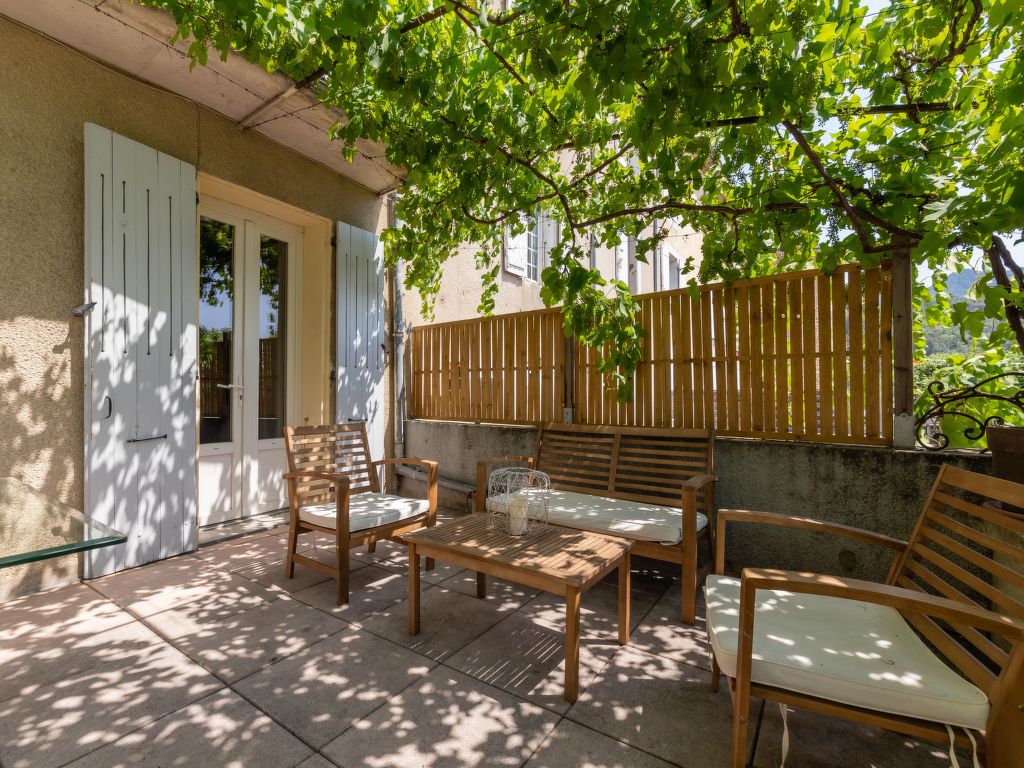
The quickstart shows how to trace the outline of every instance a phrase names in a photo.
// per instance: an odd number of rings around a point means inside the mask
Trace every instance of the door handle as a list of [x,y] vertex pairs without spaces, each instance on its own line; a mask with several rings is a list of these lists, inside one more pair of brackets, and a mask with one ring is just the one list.
[[107,406],[107,411],[105,419],[109,419],[112,415],[112,409],[113,409],[111,396],[107,395],[104,399]]
[[165,432],[164,434],[150,437],[140,438],[132,438],[125,441],[130,444],[133,443],[137,443],[155,440],[166,439],[168,435]]
[[216,386],[223,389],[236,389],[243,390],[245,385],[235,384],[221,384],[219,382]]

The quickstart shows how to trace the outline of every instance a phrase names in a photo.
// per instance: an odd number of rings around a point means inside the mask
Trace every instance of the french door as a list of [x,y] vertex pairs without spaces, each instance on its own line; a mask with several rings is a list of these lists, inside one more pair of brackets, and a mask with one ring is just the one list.
[[302,229],[222,202],[202,203],[199,211],[199,262],[198,505],[200,525],[226,521],[287,506],[287,491],[282,476],[287,466],[282,429],[290,420],[295,389],[295,286],[301,253]]

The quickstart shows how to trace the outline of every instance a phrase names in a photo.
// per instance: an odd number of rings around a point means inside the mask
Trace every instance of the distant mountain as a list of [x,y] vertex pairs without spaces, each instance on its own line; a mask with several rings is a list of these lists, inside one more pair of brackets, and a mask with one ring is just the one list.
[[978,273],[974,270],[969,268],[959,273],[952,273],[947,276],[947,286],[952,300],[955,301],[964,299],[968,291],[978,279]]

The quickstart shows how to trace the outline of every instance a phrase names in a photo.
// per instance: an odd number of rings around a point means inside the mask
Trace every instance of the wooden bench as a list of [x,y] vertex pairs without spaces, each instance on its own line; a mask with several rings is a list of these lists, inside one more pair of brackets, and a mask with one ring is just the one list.
[[[1024,504],[1024,486],[946,465],[941,469],[908,542],[837,523],[748,510],[720,510],[714,574],[707,579],[707,623],[713,654],[712,685],[717,689],[721,673],[728,677],[734,705],[732,767],[752,764],[757,735],[747,755],[751,698],[765,700],[846,718],[948,746],[953,733],[959,746],[973,748],[964,730],[980,733],[989,768],[1021,767],[1024,750],[1024,607],[1024,520],[1004,510]],[[885,584],[811,573],[745,568],[740,579],[724,576],[726,525],[749,524],[802,529],[878,545],[895,553]]]
[[539,429],[536,456],[505,456],[478,462],[475,511],[486,512],[489,472],[502,465],[525,464],[547,474],[552,479],[548,521],[556,525],[624,537],[636,542],[631,553],[681,565],[682,579],[682,621],[692,624],[695,620],[697,581],[697,544],[713,534],[712,514],[714,510],[713,431],[701,430],[578,425],[547,423]]
[[[364,422],[346,424],[284,428],[289,471],[284,477],[288,483],[290,514],[286,567],[286,577],[292,578],[296,563],[335,577],[337,585],[337,603],[348,603],[349,549],[364,544],[372,549],[377,541],[436,524],[437,502],[437,462],[408,458],[371,460]],[[381,493],[379,468],[391,464],[406,464],[424,467],[428,473],[427,499],[414,499]],[[333,536],[335,541],[335,561],[333,565],[296,553],[298,536],[308,532],[320,532]],[[427,570],[433,569],[433,561],[427,560]]]

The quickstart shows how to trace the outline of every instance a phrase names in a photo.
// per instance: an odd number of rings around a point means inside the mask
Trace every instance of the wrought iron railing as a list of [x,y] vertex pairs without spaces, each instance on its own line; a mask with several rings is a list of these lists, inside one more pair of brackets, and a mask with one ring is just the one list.
[[[977,442],[983,439],[989,426],[1002,426],[1005,422],[1003,415],[985,415],[983,407],[978,406],[979,401],[1004,403],[1020,412],[1022,423],[1024,423],[1024,387],[1019,386],[1024,380],[1024,371],[1015,371],[994,375],[972,385],[947,390],[941,381],[933,381],[927,386],[927,393],[932,401],[924,413],[916,422],[916,437],[918,444],[929,450],[942,450],[950,445],[950,436],[944,431],[950,418],[963,420],[966,425],[962,431],[963,436],[970,442]],[[1017,389],[1012,394],[987,391],[981,388],[1002,379],[1010,379],[1017,378]]]

